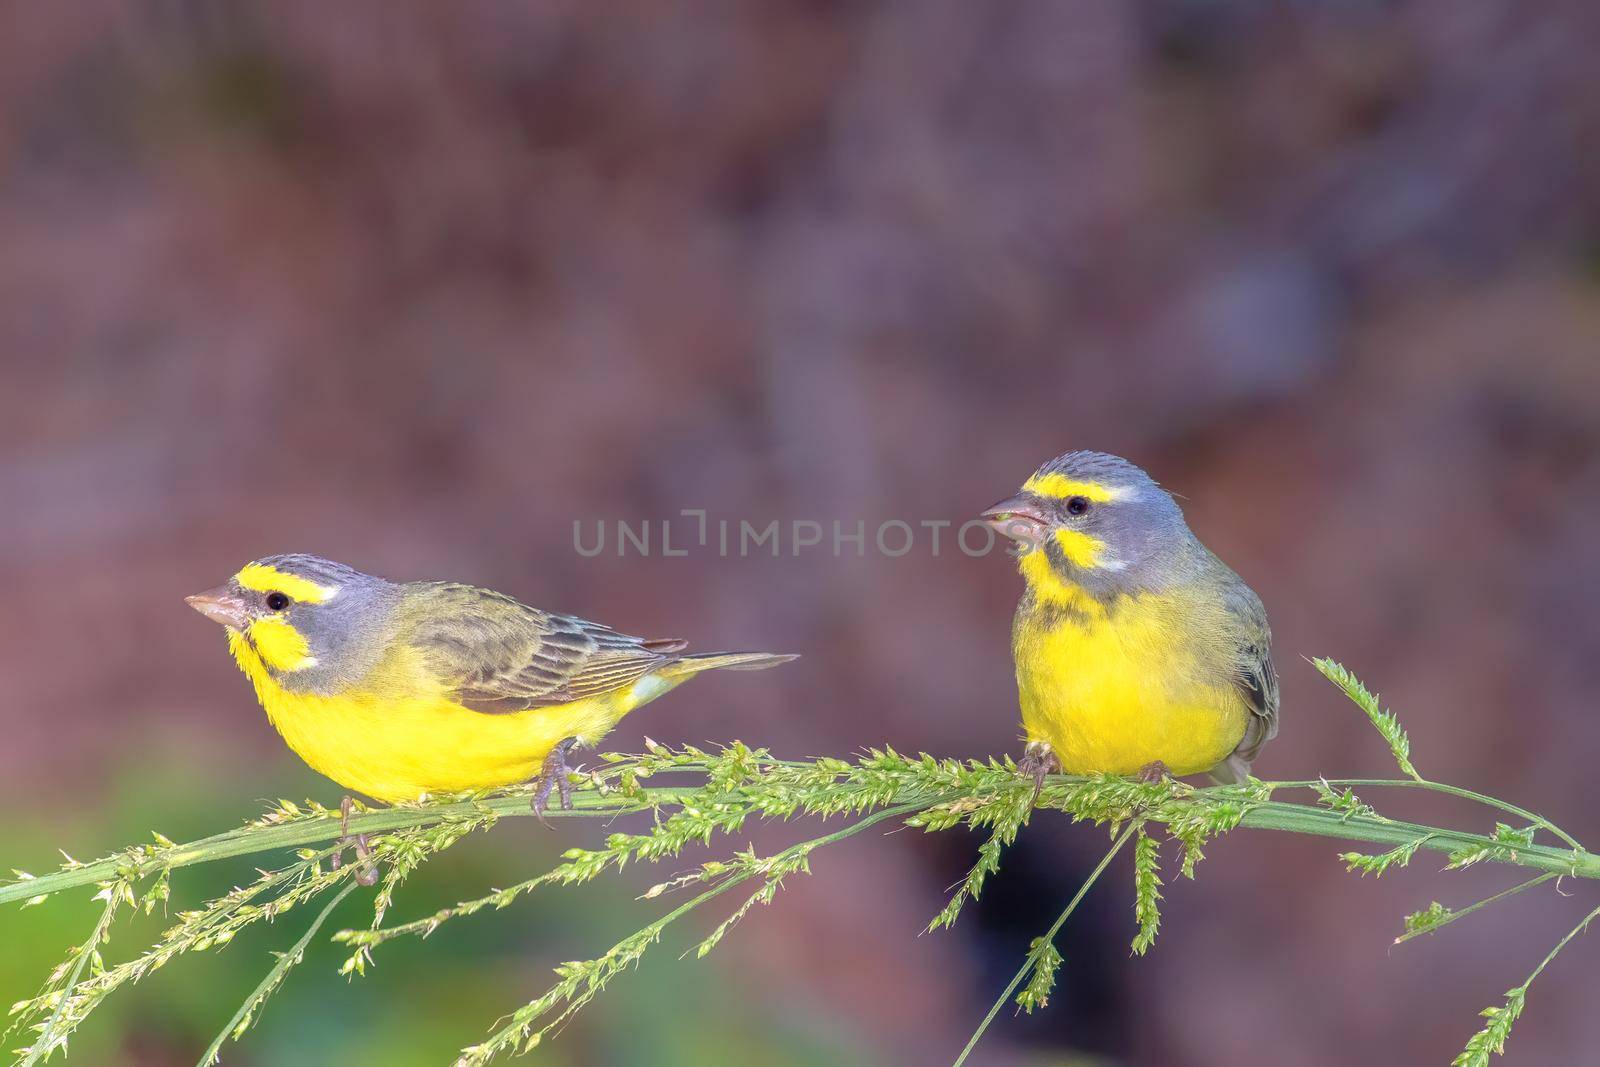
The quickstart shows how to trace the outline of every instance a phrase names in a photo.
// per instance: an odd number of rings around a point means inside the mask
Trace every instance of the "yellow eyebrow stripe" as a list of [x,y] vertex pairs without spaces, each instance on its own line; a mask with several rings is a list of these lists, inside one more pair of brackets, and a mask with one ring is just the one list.
[[1030,477],[1023,485],[1024,490],[1046,498],[1063,499],[1074,496],[1080,496],[1094,502],[1104,503],[1125,497],[1128,493],[1124,489],[1109,487],[1100,483],[1072,479],[1062,474],[1054,472]]
[[324,586],[299,576],[280,571],[268,565],[252,562],[239,571],[235,577],[242,587],[259,592],[279,591],[298,601],[309,603],[320,603],[329,599],[338,592],[338,587]]

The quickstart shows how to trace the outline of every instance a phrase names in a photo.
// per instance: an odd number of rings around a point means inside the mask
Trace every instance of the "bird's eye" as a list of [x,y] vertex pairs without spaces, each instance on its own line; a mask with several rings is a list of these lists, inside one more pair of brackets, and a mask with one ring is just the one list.
[[284,593],[279,591],[268,592],[265,598],[265,604],[268,609],[272,611],[281,611],[287,608],[290,603],[290,597]]
[[1073,496],[1067,499],[1065,507],[1068,514],[1075,516],[1079,516],[1085,513],[1090,507],[1090,503],[1084,496]]

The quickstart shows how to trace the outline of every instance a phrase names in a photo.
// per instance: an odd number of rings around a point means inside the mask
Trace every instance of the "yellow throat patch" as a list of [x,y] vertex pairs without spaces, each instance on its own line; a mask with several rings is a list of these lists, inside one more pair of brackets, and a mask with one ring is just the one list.
[[[1041,544],[1027,549],[1018,557],[1019,567],[1028,587],[1041,602],[1067,606],[1086,613],[1103,617],[1106,611],[1099,600],[1074,583],[1058,574],[1052,564],[1045,546]],[[1088,568],[1096,567],[1104,557],[1106,545],[1103,541],[1078,531],[1057,528],[1052,535],[1067,559],[1077,566]]]
[[229,636],[230,649],[242,668],[249,675],[250,669],[241,658],[241,652],[251,653],[266,667],[278,672],[293,672],[315,666],[318,660],[310,654],[307,639],[287,621],[273,618],[255,620],[247,629],[248,640],[230,631]]

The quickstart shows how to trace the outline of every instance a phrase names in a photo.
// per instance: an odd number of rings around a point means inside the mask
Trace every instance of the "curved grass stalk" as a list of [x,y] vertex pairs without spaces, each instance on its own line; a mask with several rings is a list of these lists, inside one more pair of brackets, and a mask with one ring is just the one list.
[[1559,877],[1556,873],[1547,872],[1459,909],[1447,909],[1435,902],[1429,908],[1406,917],[1406,930],[1392,942],[1397,945],[1432,932],[1488,906]]
[[1344,778],[1295,781],[1274,781],[1269,783],[1275,790],[1286,789],[1316,788],[1321,785],[1365,788],[1369,787],[1419,789],[1436,792],[1467,800],[1515,816],[1550,833],[1574,849],[1582,849],[1581,844],[1572,836],[1549,820],[1514,804],[1467,789],[1423,778],[1387,779],[1372,779]]
[[[38,899],[69,889],[94,884],[121,873],[136,880],[183,867],[330,841],[339,837],[337,813],[330,815],[303,815],[273,826],[257,824],[170,847],[142,846],[91,863],[68,866],[56,872],[0,884],[0,905]],[[1378,844],[1397,845],[1431,832],[1436,840],[1422,847],[1446,853],[1470,845],[1493,845],[1493,839],[1485,835],[1405,823],[1351,817],[1309,805],[1264,800],[1251,808],[1240,825]],[[473,800],[424,803],[363,812],[350,817],[350,832],[370,835],[430,826],[490,811],[497,817],[529,815],[526,792],[520,790]],[[572,811],[546,811],[546,818],[609,818],[675,806],[698,791],[690,787],[641,786],[642,798],[623,797],[576,789]],[[1535,844],[1504,861],[1581,878],[1600,878],[1600,857],[1578,845],[1570,851]],[[1426,788],[1436,783],[1366,779],[1326,779],[1329,785],[1363,785]],[[1055,793],[1094,782],[1093,778],[1058,775],[1047,778],[1047,788]],[[1278,789],[1314,787],[1315,782],[1264,782],[1258,784],[1267,795]],[[1191,791],[1200,800],[1238,787],[1209,787]],[[1468,798],[1477,796],[1451,787],[1441,791]],[[1493,806],[1521,816],[1522,810],[1497,802]],[[685,772],[704,771],[705,763],[677,768]],[[1167,821],[1155,813],[1150,821]],[[1040,807],[1054,806],[1042,798]]]
[[[699,881],[709,887],[594,960],[562,966],[556,987],[521,1009],[483,1043],[463,1051],[463,1063],[480,1063],[503,1050],[530,1046],[598,994],[610,978],[656,942],[665,926],[739,884],[759,883],[753,894],[696,947],[702,955],[758,903],[770,902],[785,875],[805,870],[810,852],[894,817],[930,833],[960,827],[991,832],[975,867],[933,925],[948,926],[999,866],[1000,851],[1037,807],[1120,829],[1118,841],[1045,937],[1037,940],[1005,997],[1032,972],[1023,1006],[1041,1005],[1060,959],[1052,938],[1130,835],[1163,825],[1181,849],[1181,873],[1191,876],[1206,841],[1238,826],[1369,843],[1389,849],[1380,855],[1344,854],[1348,867],[1378,875],[1424,851],[1444,854],[1450,870],[1485,861],[1534,870],[1536,877],[1454,913],[1437,905],[1413,916],[1406,936],[1435,928],[1559,876],[1600,880],[1600,858],[1548,820],[1509,802],[1421,777],[1411,762],[1409,740],[1393,715],[1341,667],[1317,663],[1365,711],[1408,778],[1262,782],[1202,788],[1101,776],[1051,776],[1038,794],[1009,759],[956,761],[872,749],[856,759],[783,760],[736,742],[716,753],[655,745],[635,756],[606,756],[574,796],[573,810],[547,812],[550,818],[605,818],[649,812],[654,823],[640,833],[610,833],[601,849],[570,849],[556,869],[422,919],[384,927],[384,911],[405,875],[470,832],[490,828],[500,817],[530,815],[526,788],[364,811],[351,816],[349,831],[367,835],[391,875],[375,897],[371,927],[335,935],[356,948],[344,971],[358,973],[372,947],[401,934],[427,935],[446,919],[510,902],[540,884],[585,882],[632,862],[660,863],[692,845],[737,833],[749,819],[775,821],[804,816],[859,816],[847,826],[762,859],[747,851],[656,886],[645,897]],[[311,900],[343,879],[319,866],[340,833],[338,814],[315,804],[304,810],[286,801],[252,824],[182,845],[160,837],[85,865],[71,860],[56,872],[0,885],[0,902],[36,903],[68,890],[97,884],[112,896],[89,940],[56,969],[41,995],[14,1008],[40,1033],[24,1062],[39,1063],[109,993],[183,953],[223,946],[241,927]],[[167,899],[167,876],[180,867],[298,848],[297,860],[179,916],[179,922],[134,959],[106,968],[98,960],[120,901],[149,910]],[[1483,805],[1523,820],[1525,828],[1498,824],[1490,834],[1391,820],[1334,785],[1429,790]],[[1476,1067],[1501,1049],[1528,987],[1526,982],[1486,1015],[1490,1021],[1459,1061]],[[350,889],[348,883],[234,1016],[224,1036],[252,1017]],[[1135,950],[1147,946],[1159,922],[1153,844],[1137,889]],[[1277,800],[1273,794],[1290,789],[1317,789],[1315,805]],[[1562,941],[1528,981],[1600,913],[1598,908]],[[961,1056],[965,1059],[997,1013],[997,1003]],[[645,784],[655,775],[690,776],[688,783]],[[1534,842],[1535,831],[1546,831],[1570,848]],[[556,1020],[532,1030],[552,1010]]]
[[346,879],[346,884],[318,913],[302,935],[287,952],[280,954],[274,965],[215,1038],[197,1062],[197,1067],[207,1067],[220,1061],[220,1049],[230,1038],[236,1040],[247,1030],[257,1009],[283,981],[289,970],[302,961],[305,950],[332,912],[358,887],[359,883],[352,877]]
[[[323,809],[287,814],[282,806],[262,819],[243,827],[183,844],[139,845],[91,863],[70,864],[49,874],[0,884],[0,904],[30,900],[66,889],[92,884],[123,874],[135,881],[163,871],[335,840],[340,836],[339,812]],[[355,813],[349,821],[350,832],[372,835],[477,817],[488,811],[497,817],[531,815],[528,790],[520,789],[479,798],[425,802]],[[648,802],[618,803],[615,798],[591,791],[574,792],[574,810],[547,810],[546,818],[614,817],[670,803],[694,791],[687,788],[657,787],[649,791]]]
[[1537,845],[1508,846],[1491,836],[1413,823],[1345,815],[1301,805],[1266,800],[1245,813],[1239,826],[1402,847],[1417,841],[1419,848],[1451,855],[1469,849],[1486,850],[1485,859],[1562,875],[1590,879],[1600,878],[1600,856],[1580,848],[1572,851]]
[[113,883],[105,886],[102,892],[106,902],[101,915],[87,940],[77,949],[75,960],[54,994],[56,1001],[52,1012],[39,1031],[39,1036],[29,1048],[21,1067],[33,1067],[47,1057],[58,1047],[63,1048],[74,1025],[70,1018],[70,1007],[73,1003],[72,994],[91,958],[97,958],[100,948],[107,940],[110,927],[119,906],[128,899],[121,883]]
[[[766,860],[754,860],[719,879],[707,889],[620,942],[595,960],[565,964],[556,970],[560,981],[542,996],[514,1012],[507,1023],[480,1044],[464,1048],[454,1067],[478,1067],[502,1052],[525,1052],[538,1045],[547,1033],[560,1028],[606,986],[612,977],[628,966],[636,964],[650,945],[658,941],[667,926],[723,893],[764,875],[763,869],[779,872],[769,877],[769,886],[793,871],[804,869],[804,859],[817,849],[853,836],[887,820],[922,809],[922,803],[908,803],[880,810],[834,832],[789,847]],[[761,896],[760,891],[692,950],[703,957]],[[564,1001],[566,1005],[554,1019],[536,1031],[530,1027]]]
[[1480,1015],[1489,1021],[1471,1038],[1463,1051],[1452,1063],[1452,1067],[1487,1067],[1491,1055],[1503,1055],[1504,1047],[1513,1025],[1523,1010],[1528,989],[1563,949],[1600,916],[1600,907],[1596,907],[1565,935],[1521,984],[1507,992],[1504,1005],[1487,1008]]
[[1037,940],[1019,969],[991,1007],[951,1067],[962,1067],[1004,1005],[1029,972],[1038,968],[1047,951],[1054,952],[1053,943],[1061,928],[1087,894],[1089,890],[1140,826],[1135,822],[1122,831],[1094,869],[1090,873],[1065,908],[1042,937]]

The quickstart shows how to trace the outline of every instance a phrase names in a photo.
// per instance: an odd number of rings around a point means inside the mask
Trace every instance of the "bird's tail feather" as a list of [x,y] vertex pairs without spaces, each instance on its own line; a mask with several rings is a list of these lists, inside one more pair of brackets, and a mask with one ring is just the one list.
[[660,669],[658,673],[670,676],[674,674],[689,675],[712,669],[749,670],[763,670],[798,658],[797,654],[779,654],[759,652],[713,653],[685,655]]
[[1208,772],[1211,781],[1219,785],[1235,785],[1244,784],[1249,778],[1251,763],[1236,752]]

